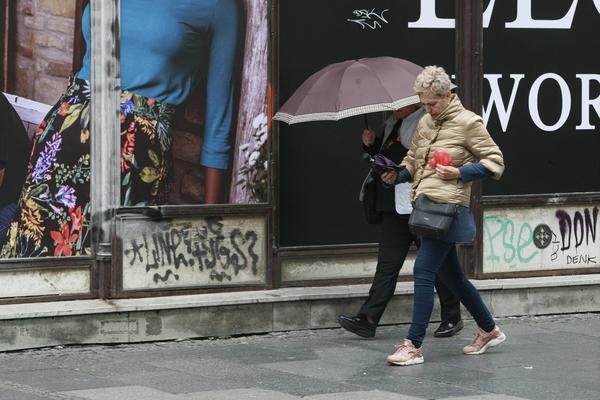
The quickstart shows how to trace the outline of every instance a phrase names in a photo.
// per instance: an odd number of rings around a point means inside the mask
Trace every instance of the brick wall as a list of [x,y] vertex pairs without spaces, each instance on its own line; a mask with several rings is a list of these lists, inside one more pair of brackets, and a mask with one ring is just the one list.
[[72,69],[72,62],[75,15],[75,0],[17,0],[16,11],[16,82],[14,91],[17,95],[48,104],[54,104],[66,87],[69,75]]

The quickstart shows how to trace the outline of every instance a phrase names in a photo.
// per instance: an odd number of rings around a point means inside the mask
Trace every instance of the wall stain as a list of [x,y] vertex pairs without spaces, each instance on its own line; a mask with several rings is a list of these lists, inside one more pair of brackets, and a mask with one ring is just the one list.
[[8,326],[4,327],[0,327],[0,343],[13,345],[16,343],[17,335],[17,331],[18,327],[12,326]]
[[148,314],[145,319],[146,319],[146,335],[150,336],[154,336],[162,334],[162,318],[156,313],[152,314]]

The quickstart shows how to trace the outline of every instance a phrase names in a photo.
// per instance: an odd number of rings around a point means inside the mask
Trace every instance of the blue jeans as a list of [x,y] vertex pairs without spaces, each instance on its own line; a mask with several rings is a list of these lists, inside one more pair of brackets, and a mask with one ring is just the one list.
[[451,243],[457,243],[472,242],[475,236],[476,229],[473,216],[469,208],[459,205],[457,213],[447,234],[442,240]]
[[434,286],[436,275],[454,294],[467,309],[481,329],[488,332],[494,328],[495,324],[494,320],[476,289],[464,275],[459,262],[456,249],[456,241],[462,241],[472,235],[466,231],[471,230],[474,235],[474,224],[464,220],[470,218],[472,223],[472,215],[462,210],[462,215],[456,217],[457,224],[455,233],[447,236],[443,241],[429,238],[421,238],[421,243],[414,266],[414,301],[412,322],[407,337],[416,347],[420,347],[423,341],[433,308],[434,300]]

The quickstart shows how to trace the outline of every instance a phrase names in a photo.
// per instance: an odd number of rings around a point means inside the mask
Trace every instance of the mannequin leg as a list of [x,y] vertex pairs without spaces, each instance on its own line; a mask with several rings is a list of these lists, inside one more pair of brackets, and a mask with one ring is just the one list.
[[224,174],[224,170],[213,168],[205,167],[205,204],[222,204],[222,190]]

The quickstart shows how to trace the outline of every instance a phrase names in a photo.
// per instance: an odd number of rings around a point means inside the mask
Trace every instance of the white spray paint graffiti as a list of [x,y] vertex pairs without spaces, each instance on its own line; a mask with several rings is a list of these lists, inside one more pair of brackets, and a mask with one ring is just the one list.
[[376,12],[374,8],[370,10],[365,9],[353,10],[354,19],[347,19],[347,21],[359,24],[363,29],[368,28],[374,30],[382,27],[381,23],[388,24],[388,22],[384,15],[390,9],[385,9],[380,12]]

